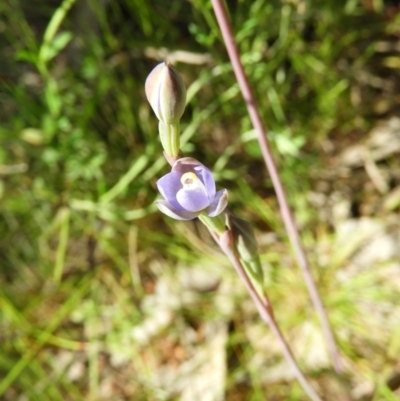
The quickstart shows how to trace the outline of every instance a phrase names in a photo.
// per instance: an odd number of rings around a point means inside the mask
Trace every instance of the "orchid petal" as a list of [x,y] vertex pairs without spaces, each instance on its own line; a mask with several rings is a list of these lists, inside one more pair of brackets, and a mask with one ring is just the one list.
[[206,167],[203,165],[198,166],[194,167],[194,169],[201,180],[204,183],[208,197],[210,202],[212,202],[215,196],[216,192],[216,188],[215,181],[210,170]]
[[197,217],[199,213],[195,213],[183,210],[175,210],[167,201],[163,200],[159,199],[161,200],[156,200],[155,202],[157,206],[160,211],[168,216],[178,220],[191,220]]
[[225,189],[216,193],[215,181],[210,170],[197,160],[189,157],[177,159],[172,167],[172,171],[160,179],[157,183],[158,188],[165,200],[156,201],[157,205],[162,212],[176,219],[183,220],[189,220],[195,218],[202,212],[207,213],[209,217],[214,217],[218,215],[226,208],[228,200],[228,194]]
[[182,188],[182,184],[180,180],[182,174],[178,172],[174,171],[167,174],[161,178],[157,182],[157,186],[159,191],[166,201],[168,201],[173,208],[179,211],[184,209],[178,202],[176,198],[177,192]]
[[215,197],[213,201],[206,211],[207,215],[211,217],[214,217],[218,215],[223,212],[223,211],[226,207],[228,203],[228,193],[226,189],[217,192]]
[[174,164],[172,168],[173,172],[177,171],[183,174],[187,172],[195,172],[195,167],[199,166],[203,166],[204,165],[195,159],[190,157],[185,157],[177,160]]
[[179,203],[184,209],[193,212],[197,212],[202,210],[209,206],[210,204],[209,200],[204,188],[200,187],[199,188],[192,190],[183,189],[179,190],[176,196]]

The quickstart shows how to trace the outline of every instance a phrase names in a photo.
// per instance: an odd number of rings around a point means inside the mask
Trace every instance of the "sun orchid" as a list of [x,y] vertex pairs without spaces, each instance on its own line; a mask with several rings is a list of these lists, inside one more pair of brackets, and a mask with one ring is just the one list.
[[173,218],[180,220],[191,220],[201,215],[205,215],[211,217],[216,217],[226,208],[228,200],[228,194],[226,188],[217,192],[214,179],[210,170],[197,160],[189,157],[185,157],[177,160],[174,164],[171,172],[167,174],[157,181],[157,186],[164,199],[157,200],[156,204],[160,211]]

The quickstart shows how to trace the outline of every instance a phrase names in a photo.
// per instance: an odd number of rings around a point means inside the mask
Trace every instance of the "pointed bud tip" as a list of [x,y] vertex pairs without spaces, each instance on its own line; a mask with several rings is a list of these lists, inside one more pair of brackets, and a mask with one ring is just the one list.
[[159,120],[167,124],[171,124],[178,123],[183,114],[186,103],[186,88],[182,79],[178,72],[172,67],[171,63],[167,62],[162,62],[153,69],[147,78],[145,84],[145,90],[146,96],[154,112]]

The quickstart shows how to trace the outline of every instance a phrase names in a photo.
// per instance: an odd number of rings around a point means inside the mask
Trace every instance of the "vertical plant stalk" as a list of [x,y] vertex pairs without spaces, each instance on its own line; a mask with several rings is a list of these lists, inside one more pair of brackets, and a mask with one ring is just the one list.
[[59,242],[56,255],[56,261],[54,269],[53,278],[55,282],[60,282],[62,276],[68,242],[69,233],[70,215],[70,210],[66,208],[62,208],[59,213],[59,217],[61,222],[60,227]]
[[302,246],[299,234],[292,213],[288,204],[285,192],[275,163],[268,145],[266,137],[266,132],[263,126],[256,102],[243,67],[228,18],[228,16],[222,0],[211,0],[213,7],[234,72],[246,104],[253,125],[256,130],[259,144],[276,193],[282,217],[289,239],[297,257],[299,265],[303,273],[305,281],[313,303],[319,317],[330,352],[334,367],[337,373],[341,372],[342,368],[336,343],[326,312],[324,308],[315,283],[311,274],[309,264],[304,250]]
[[267,296],[263,299],[260,297],[245,270],[235,251],[233,244],[232,232],[228,231],[219,236],[209,228],[210,233],[231,262],[247,289],[256,306],[261,317],[268,325],[280,343],[284,356],[291,367],[298,381],[311,400],[316,401],[321,401],[321,399],[308,382],[298,365],[289,346],[286,341],[274,317],[272,306],[269,304]]

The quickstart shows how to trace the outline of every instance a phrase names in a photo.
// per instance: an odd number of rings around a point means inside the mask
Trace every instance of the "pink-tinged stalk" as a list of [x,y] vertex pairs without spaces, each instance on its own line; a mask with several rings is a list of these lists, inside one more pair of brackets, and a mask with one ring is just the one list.
[[211,234],[222,250],[226,255],[234,267],[241,279],[254,302],[262,319],[266,322],[280,343],[283,353],[288,363],[291,367],[299,383],[312,401],[321,401],[321,399],[308,382],[298,365],[289,346],[286,341],[274,317],[273,310],[267,298],[262,299],[257,292],[247,274],[234,249],[232,234],[230,231],[227,231],[220,236],[210,230]]
[[241,63],[239,54],[225,8],[222,0],[211,0],[213,7],[233,68],[243,96],[245,100],[250,117],[257,134],[259,145],[275,190],[279,204],[282,217],[288,236],[296,255],[314,306],[319,316],[330,352],[334,367],[337,373],[341,372],[342,368],[336,343],[329,321],[321,300],[315,283],[311,274],[309,264],[301,242],[297,227],[287,201],[286,195],[275,163],[268,145],[266,137],[266,132],[263,126],[256,102],[243,67]]

